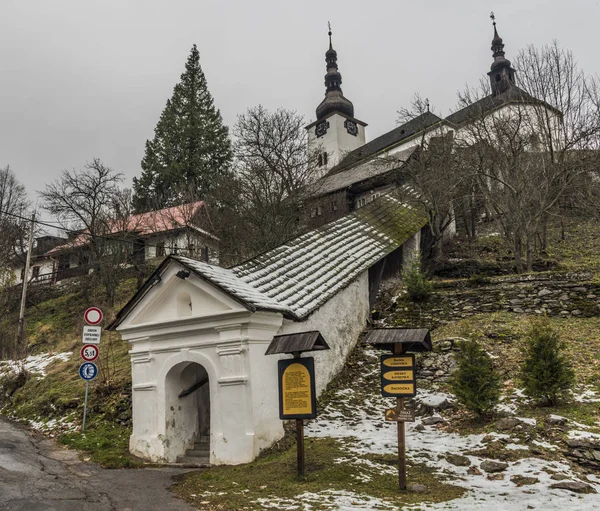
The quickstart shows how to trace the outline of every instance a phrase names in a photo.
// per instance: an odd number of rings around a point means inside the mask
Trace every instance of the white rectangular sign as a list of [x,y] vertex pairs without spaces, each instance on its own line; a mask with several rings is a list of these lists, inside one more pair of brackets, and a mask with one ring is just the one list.
[[101,327],[97,326],[83,326],[83,335],[82,340],[83,344],[100,344],[101,336]]

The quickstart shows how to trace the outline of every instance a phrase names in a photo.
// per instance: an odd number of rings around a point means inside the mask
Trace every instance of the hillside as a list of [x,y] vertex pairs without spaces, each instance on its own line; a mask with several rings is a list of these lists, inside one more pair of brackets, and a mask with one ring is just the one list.
[[[320,399],[320,415],[307,426],[307,477],[301,481],[295,478],[295,448],[290,435],[250,465],[214,468],[190,474],[178,483],[176,492],[201,509],[395,509],[406,504],[411,509],[559,509],[567,507],[594,509],[600,487],[600,296],[600,227],[592,223],[574,224],[567,228],[567,239],[562,241],[559,230],[552,231],[546,259],[537,262],[538,272],[530,275],[511,274],[510,258],[497,235],[489,234],[472,243],[457,238],[447,261],[434,276],[434,294],[426,303],[416,304],[408,300],[400,282],[391,283],[380,296],[373,315],[375,326],[422,326],[431,328],[435,352],[418,356],[418,395],[410,405],[417,411],[417,421],[407,426],[409,481],[414,491],[399,495],[397,489],[395,424],[383,421],[383,411],[393,403],[379,396],[378,353],[360,341],[342,372]],[[83,310],[88,306],[75,290],[63,290],[38,301],[28,312],[31,378],[19,382],[11,375],[0,377],[3,412],[24,420],[75,447],[88,451],[94,459],[110,467],[135,466],[138,462],[126,452],[130,426],[130,372],[127,347],[115,334],[103,334],[101,376],[92,386],[88,433],[80,434],[84,385],[77,375]],[[544,316],[566,342],[578,382],[574,395],[554,409],[535,406],[522,393],[518,370],[524,336],[533,323]],[[454,355],[458,340],[476,338],[491,355],[503,381],[502,402],[488,422],[478,422],[457,403],[447,383],[456,365]],[[118,299],[120,306],[133,292],[134,280],[123,283]],[[46,362],[45,377],[33,370]],[[0,372],[5,372],[9,364],[0,362]],[[100,292],[93,298],[102,304]],[[550,488],[558,484],[572,489]]]

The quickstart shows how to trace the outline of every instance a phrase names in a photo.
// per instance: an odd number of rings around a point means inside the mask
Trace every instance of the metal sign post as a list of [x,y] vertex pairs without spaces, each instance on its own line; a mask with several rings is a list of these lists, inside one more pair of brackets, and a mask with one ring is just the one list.
[[89,388],[89,381],[93,379],[97,376],[98,372],[98,368],[94,363],[90,362],[86,362],[79,367],[79,373],[80,377],[86,381],[86,385],[84,407],[84,413],[83,418],[82,431],[85,431],[85,428],[87,412],[88,392]]

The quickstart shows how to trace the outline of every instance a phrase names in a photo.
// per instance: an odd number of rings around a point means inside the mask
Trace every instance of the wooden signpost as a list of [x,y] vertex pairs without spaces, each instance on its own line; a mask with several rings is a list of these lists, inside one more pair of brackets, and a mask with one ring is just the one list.
[[393,355],[381,355],[381,391],[383,397],[395,397],[397,401],[396,408],[385,409],[385,421],[397,421],[399,486],[401,490],[406,490],[406,453],[405,422],[413,422],[415,418],[414,411],[405,409],[404,399],[416,396],[416,375],[415,356],[407,351],[431,351],[431,341],[429,331],[425,329],[402,329],[374,329],[367,333],[366,338],[367,342],[381,348],[391,350]]
[[301,353],[309,351],[328,350],[329,346],[318,331],[312,331],[295,334],[282,335],[274,337],[265,354],[268,355],[286,353],[294,355],[294,359],[283,359],[278,361],[279,415],[281,420],[296,420],[297,466],[297,473],[301,478],[305,473],[304,436],[304,420],[316,418],[316,390],[314,357],[301,358]]
[[316,391],[314,365],[314,357],[301,358],[297,355],[294,359],[278,360],[280,420],[296,419],[297,459],[298,475],[303,477],[305,472],[304,451],[304,420],[316,418]]

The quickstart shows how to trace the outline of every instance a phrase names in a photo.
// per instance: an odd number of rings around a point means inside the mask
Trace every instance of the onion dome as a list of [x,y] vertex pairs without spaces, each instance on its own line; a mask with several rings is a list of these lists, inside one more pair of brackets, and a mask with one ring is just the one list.
[[316,110],[317,119],[320,119],[333,112],[338,112],[350,117],[354,117],[354,108],[352,102],[343,96],[341,87],[342,79],[341,75],[338,70],[337,59],[337,52],[333,49],[331,39],[332,33],[329,29],[329,48],[325,54],[326,66],[327,71],[325,77],[325,82],[326,90],[324,99],[319,105]]

